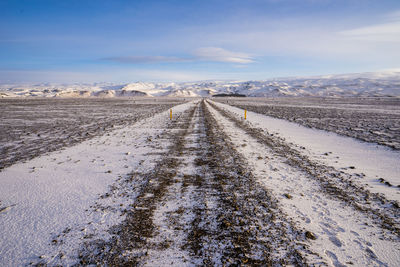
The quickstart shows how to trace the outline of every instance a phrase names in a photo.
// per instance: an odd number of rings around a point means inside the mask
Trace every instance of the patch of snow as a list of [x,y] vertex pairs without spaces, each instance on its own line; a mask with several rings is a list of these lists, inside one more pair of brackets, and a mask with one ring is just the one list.
[[[285,139],[286,142],[296,144],[299,152],[306,153],[312,160],[316,160],[326,165],[331,166],[349,173],[365,174],[365,176],[358,181],[363,184],[372,192],[384,194],[387,199],[400,201],[400,191],[397,185],[400,185],[400,151],[395,151],[384,146],[364,142],[353,138],[341,136],[334,133],[321,130],[308,128],[295,123],[248,111],[247,112],[247,121],[256,127],[261,128],[266,132],[275,134]],[[241,109],[220,103],[212,102],[236,114],[241,118],[245,112]],[[395,186],[389,187],[379,182],[379,177]],[[306,147],[305,151],[300,147]]]
[[[309,178],[302,172],[286,164],[285,159],[275,155],[267,146],[261,144],[209,106],[215,118],[235,145],[238,152],[243,155],[251,167],[252,171],[262,184],[273,193],[281,205],[283,210],[295,223],[300,228],[311,232],[316,236],[316,240],[311,240],[307,245],[315,252],[322,256],[330,266],[343,266],[351,264],[358,266],[394,266],[398,263],[400,247],[398,242],[382,238],[382,229],[373,224],[369,218],[363,214],[356,211],[345,203],[331,198],[322,192],[317,182]],[[287,125],[283,122],[266,119],[250,112],[247,117],[251,124],[268,130],[286,137],[287,142],[294,141],[299,129],[291,125]],[[311,132],[307,139],[303,134],[303,139],[295,140],[313,150],[312,142],[319,143],[316,139],[320,135],[324,136],[326,132]],[[229,106],[215,103],[231,112],[243,115],[243,111]],[[352,146],[346,147],[351,151]],[[306,258],[311,255],[304,255]],[[311,263],[311,265],[320,263]]]
[[[45,255],[54,255],[57,248],[54,244],[57,236],[69,227],[78,227],[92,223],[100,225],[98,230],[100,236],[107,235],[105,231],[112,225],[119,223],[124,217],[117,213],[88,214],[88,211],[98,198],[109,190],[109,186],[122,177],[139,168],[142,162],[147,161],[141,168],[152,168],[151,162],[155,160],[157,156],[150,153],[154,149],[146,143],[146,137],[156,135],[164,130],[164,126],[169,119],[169,112],[166,111],[127,127],[117,129],[104,136],[94,138],[72,147],[59,151],[53,152],[26,162],[13,165],[0,172],[0,195],[1,207],[7,207],[0,212],[0,243],[1,251],[0,266],[22,266],[38,260],[38,256],[42,256],[48,263],[53,261]],[[193,104],[187,103],[174,107],[174,114],[186,111]],[[76,249],[81,240],[79,235],[69,244]],[[168,144],[164,143],[159,146],[166,148]]]

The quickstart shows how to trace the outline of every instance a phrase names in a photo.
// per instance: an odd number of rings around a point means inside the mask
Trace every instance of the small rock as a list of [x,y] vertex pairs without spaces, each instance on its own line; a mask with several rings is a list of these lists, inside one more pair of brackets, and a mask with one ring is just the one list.
[[393,185],[389,182],[387,181],[386,180],[384,184],[390,187]]
[[282,195],[284,195],[287,199],[292,199],[292,196],[290,194],[286,193]]
[[316,236],[311,232],[310,231],[306,231],[305,234],[305,236],[307,239],[316,240]]

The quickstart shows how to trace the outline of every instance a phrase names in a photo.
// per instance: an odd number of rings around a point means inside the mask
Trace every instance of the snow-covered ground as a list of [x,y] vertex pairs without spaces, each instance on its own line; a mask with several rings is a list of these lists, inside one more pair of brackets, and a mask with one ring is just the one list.
[[[386,239],[382,238],[382,229],[374,224],[365,214],[358,212],[348,204],[332,197],[321,191],[317,181],[313,180],[300,170],[286,163],[286,158],[278,155],[266,145],[262,145],[258,140],[249,136],[246,131],[238,127],[214,109],[213,114],[231,139],[233,143],[237,145],[237,149],[246,159],[260,181],[275,194],[282,206],[285,213],[297,223],[298,227],[310,230],[316,234],[316,240],[311,243],[311,250],[323,256],[329,264],[336,266],[352,265],[361,266],[398,266],[400,258],[400,248],[398,236]],[[282,138],[287,142],[295,144],[296,149],[307,155],[312,160],[316,160],[344,171],[351,172],[364,172],[366,176],[356,181],[365,184],[371,185],[367,188],[373,192],[379,192],[389,199],[400,200],[400,188],[388,187],[377,182],[377,174],[387,179],[393,183],[400,183],[398,175],[400,166],[400,153],[386,148],[357,141],[353,139],[322,131],[306,128],[293,123],[250,112],[247,112],[247,123],[252,127],[261,128],[266,132]],[[244,110],[218,103],[217,105],[232,113],[237,117],[243,119],[244,115]],[[324,152],[329,152],[329,156],[324,156]]]
[[[400,184],[400,151],[393,150],[384,146],[360,141],[355,139],[342,136],[326,131],[304,127],[298,124],[252,112],[247,111],[247,121],[256,127],[260,128],[269,133],[283,138],[286,142],[295,144],[295,148],[300,152],[304,153],[312,159],[348,173],[361,175],[357,182],[364,184],[373,192],[382,193],[388,199],[400,201],[400,188],[396,186]],[[239,117],[244,117],[244,110],[227,105],[218,103],[221,106],[234,113]],[[390,187],[380,182],[379,177],[393,185]]]
[[[208,100],[196,100],[173,108],[173,119],[169,120],[169,112],[162,112],[128,125],[122,125],[113,130],[70,147],[40,155],[34,159],[4,168],[0,173],[0,266],[37,264],[58,265],[118,265],[177,266],[219,265],[362,266],[398,266],[400,262],[400,240],[399,181],[400,152],[324,131],[311,129],[286,121],[250,112],[244,121],[242,109]],[[378,178],[393,185],[389,186]]]
[[324,130],[336,133],[343,136],[347,136],[371,143],[375,143],[389,147],[393,149],[400,150],[400,98],[387,97],[377,98],[361,98],[357,97],[349,98],[315,98],[311,97],[277,98],[242,98],[222,97],[214,100],[227,104],[233,105],[239,108],[244,109],[276,118],[287,120],[307,127]]
[[[107,237],[107,231],[111,226],[120,222],[125,217],[119,212],[111,212],[91,209],[99,197],[107,193],[113,183],[134,171],[146,171],[152,168],[158,156],[155,152],[164,150],[169,144],[161,141],[149,142],[162,132],[169,120],[169,112],[163,112],[151,118],[143,120],[133,125],[115,130],[103,136],[97,137],[74,146],[36,158],[25,163],[18,163],[0,172],[0,248],[0,266],[19,266],[38,261],[39,255],[49,263],[53,264],[48,255],[54,255],[54,249],[59,249],[55,245],[60,242],[59,234],[78,230],[82,233],[67,242],[68,249],[63,248],[71,253],[78,248],[79,241],[89,234],[94,234]],[[123,198],[109,200],[101,205],[111,205],[116,207],[130,202]],[[186,110],[193,104],[184,104],[173,108],[174,116]]]
[[105,99],[93,98],[89,99],[75,98],[62,99],[58,98],[37,98],[26,101],[23,97],[16,99],[1,99],[0,104],[0,157],[0,169],[25,160],[31,159],[45,153],[57,150],[63,147],[67,147],[106,133],[119,127],[126,126],[170,108],[178,104],[184,103],[183,99],[169,98],[158,99],[154,98],[119,98]]

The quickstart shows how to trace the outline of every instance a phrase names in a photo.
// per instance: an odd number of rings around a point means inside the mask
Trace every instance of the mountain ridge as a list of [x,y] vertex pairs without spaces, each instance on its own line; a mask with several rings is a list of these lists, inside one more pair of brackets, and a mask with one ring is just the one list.
[[119,84],[113,83],[52,84],[48,83],[36,84],[0,84],[0,97],[100,97],[104,98],[119,97],[209,97],[222,94],[229,95],[236,94],[251,97],[349,97],[353,96],[364,97],[381,97],[385,96],[400,97],[400,71],[386,72],[331,75],[307,77],[277,78],[267,80],[243,81],[217,81],[181,82],[177,83],[173,82],[163,83],[144,82],[124,83]]

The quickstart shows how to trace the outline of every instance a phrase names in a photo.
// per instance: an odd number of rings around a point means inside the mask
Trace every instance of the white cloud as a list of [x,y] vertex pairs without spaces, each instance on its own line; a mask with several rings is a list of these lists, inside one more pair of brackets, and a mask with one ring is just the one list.
[[121,56],[119,57],[112,57],[104,58],[103,60],[111,61],[121,63],[129,63],[133,64],[144,63],[154,63],[175,62],[186,62],[192,60],[188,58],[171,57],[163,56]]
[[384,69],[380,71],[384,72],[400,72],[400,68],[390,68],[388,69]]
[[388,23],[373,25],[368,26],[344,31],[338,33],[345,36],[356,40],[360,40],[378,42],[400,42],[400,21],[395,21],[397,22],[392,22]]
[[130,56],[108,57],[100,60],[105,60],[120,63],[134,64],[151,63],[156,63],[191,62],[200,61],[221,62],[243,64],[253,63],[254,61],[253,57],[246,53],[234,52],[218,47],[203,47],[199,48],[193,52],[193,56],[185,57],[158,56]]
[[290,58],[294,60],[302,60],[307,59],[311,62],[327,62],[335,64],[368,66],[373,69],[393,65],[400,60],[400,53],[398,48],[400,40],[400,11],[369,16],[365,14],[341,17],[334,16],[330,17],[298,16],[287,17],[259,16],[243,19],[229,20],[218,25],[194,26],[188,26],[181,35],[174,39],[176,45],[183,49],[198,46],[207,48],[196,51],[197,56],[220,61],[255,61],[251,55],[245,54],[245,58],[232,56],[234,60],[218,50],[219,47],[227,48],[231,51],[245,51],[256,55],[257,62],[263,63],[270,57],[275,58],[279,57]]
[[384,18],[390,21],[399,21],[400,19],[400,10],[397,10],[393,11],[385,15]]
[[236,63],[245,64],[252,63],[254,62],[253,57],[248,54],[237,52],[228,51],[228,50],[222,48],[216,47],[203,47],[196,50],[195,54],[199,59],[211,61],[222,62]]

